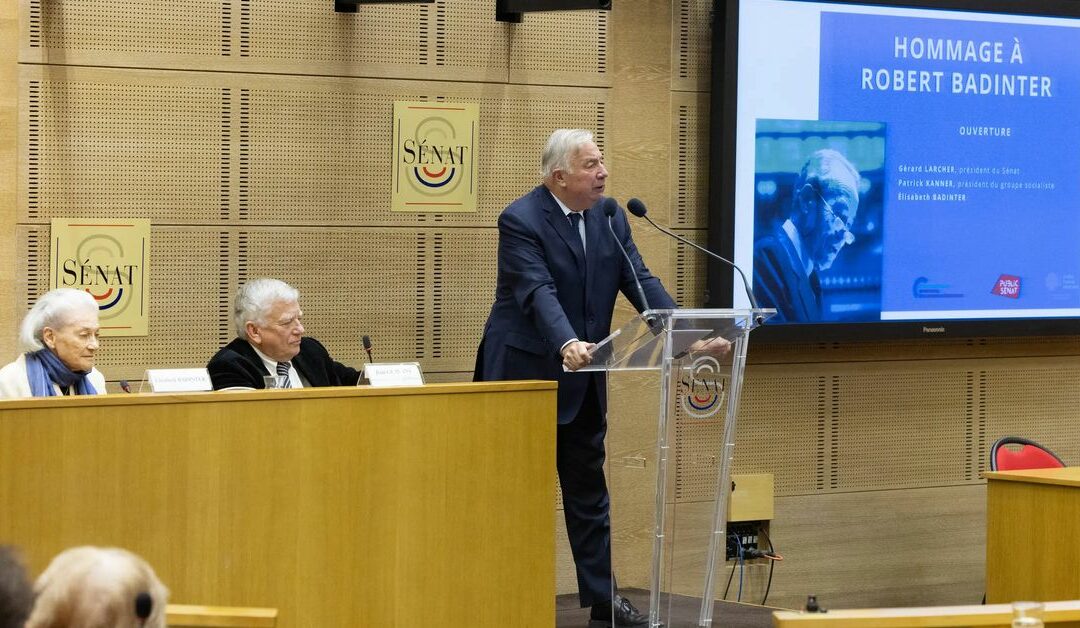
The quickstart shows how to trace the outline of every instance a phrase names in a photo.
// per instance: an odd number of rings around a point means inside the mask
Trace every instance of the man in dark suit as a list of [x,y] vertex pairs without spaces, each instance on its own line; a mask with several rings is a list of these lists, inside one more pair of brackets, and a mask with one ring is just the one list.
[[216,353],[207,366],[214,388],[265,388],[264,377],[276,375],[281,386],[290,388],[357,385],[361,373],[333,360],[323,346],[313,338],[305,337],[301,310],[298,303],[299,294],[296,289],[276,279],[263,278],[248,282],[239,289],[234,302],[234,323],[239,336]]
[[557,468],[562,490],[566,526],[576,566],[581,605],[593,608],[591,626],[645,626],[649,619],[616,593],[611,572],[609,498],[602,467],[605,455],[606,413],[606,381],[603,374],[569,372],[589,364],[592,345],[609,334],[617,294],[621,291],[639,311],[646,309],[633,284],[636,272],[652,309],[673,308],[676,304],[643,263],[631,236],[625,213],[618,210],[612,220],[615,233],[629,254],[633,266],[627,264],[613,239],[604,214],[596,207],[602,198],[608,173],[590,132],[564,129],[553,132],[542,155],[542,184],[508,206],[499,217],[498,272],[495,297],[477,357],[475,380],[557,379]]
[[804,165],[794,186],[790,213],[777,225],[755,240],[754,256],[753,289],[762,307],[774,308],[778,311],[769,323],[823,320],[820,273],[830,267],[842,248],[854,241],[852,226],[859,204],[858,184],[860,175],[851,163],[836,150],[824,149],[814,152]]

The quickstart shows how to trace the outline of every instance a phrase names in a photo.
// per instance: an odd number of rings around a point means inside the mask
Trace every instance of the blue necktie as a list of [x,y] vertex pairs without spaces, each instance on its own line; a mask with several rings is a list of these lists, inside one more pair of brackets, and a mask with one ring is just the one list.
[[578,233],[582,243],[583,250],[584,252],[586,244],[584,230],[582,227],[584,216],[579,212],[570,212],[568,215],[573,229]]

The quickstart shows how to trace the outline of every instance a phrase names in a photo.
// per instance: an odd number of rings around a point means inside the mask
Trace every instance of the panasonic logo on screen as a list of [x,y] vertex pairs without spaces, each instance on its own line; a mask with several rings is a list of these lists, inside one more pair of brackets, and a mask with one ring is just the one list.
[[945,326],[935,327],[931,327],[923,326],[922,329],[923,333],[932,334],[941,333],[945,333]]

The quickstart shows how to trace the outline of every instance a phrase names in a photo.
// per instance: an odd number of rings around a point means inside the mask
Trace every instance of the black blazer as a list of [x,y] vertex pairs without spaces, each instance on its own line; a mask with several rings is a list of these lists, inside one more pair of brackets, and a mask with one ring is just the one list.
[[[238,337],[216,353],[207,366],[215,390],[231,387],[244,387],[261,389],[265,387],[263,377],[274,374],[269,372],[249,342]],[[313,338],[303,336],[299,354],[292,359],[292,364],[312,387],[355,386],[362,374],[358,371],[333,360],[323,345]]]
[[[595,343],[609,335],[616,298],[620,290],[640,312],[644,307],[634,285],[635,272],[653,310],[677,307],[660,282],[645,266],[633,241],[626,215],[621,209],[612,218],[613,231],[627,250],[633,266],[627,264],[614,241],[605,216],[598,206],[587,210],[585,218],[587,248],[583,251],[581,240],[547,188],[543,184],[508,206],[499,217],[498,270],[495,298],[478,353],[474,378],[478,381],[526,379],[558,380],[558,422],[567,424],[576,416],[592,378],[587,374],[562,372],[560,347],[572,338]],[[606,409],[605,378],[597,377],[601,409]]]

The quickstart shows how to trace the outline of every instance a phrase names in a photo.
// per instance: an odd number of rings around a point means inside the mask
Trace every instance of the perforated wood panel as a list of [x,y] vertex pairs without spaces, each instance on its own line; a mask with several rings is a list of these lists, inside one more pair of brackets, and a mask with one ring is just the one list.
[[983,468],[988,468],[987,450],[1000,436],[1015,435],[1033,439],[1049,447],[1070,465],[1080,465],[1080,440],[1077,436],[1076,412],[1080,405],[1080,389],[1076,386],[1080,378],[1080,366],[1071,365],[1045,369],[1024,364],[1025,368],[989,369],[980,373],[985,381],[980,401],[986,418],[986,434],[980,457]]
[[739,409],[733,467],[739,473],[774,473],[774,492],[777,496],[813,493],[827,488],[826,465],[827,448],[826,413],[828,399],[824,379],[814,375],[789,375],[756,372],[754,368],[747,368]]
[[673,19],[675,27],[672,31],[673,42],[672,51],[673,57],[672,88],[679,90],[708,92],[710,85],[712,18],[712,0],[676,0],[673,4]]
[[521,23],[510,26],[509,39],[510,43],[509,64],[511,82],[549,83],[559,85],[610,85],[608,50],[609,46],[609,14],[605,11],[553,11],[527,14]]
[[204,223],[222,219],[227,209],[227,172],[222,164],[231,154],[222,110],[227,106],[228,90],[209,86],[144,82],[139,75],[125,76],[72,72],[66,80],[62,71],[24,65],[20,95],[20,221],[37,222],[60,216],[146,218],[156,223]]
[[968,446],[966,390],[968,382],[965,370],[921,372],[853,373],[833,376],[827,385],[832,391],[832,405],[829,409],[830,462],[836,466],[831,488],[846,490],[876,489],[955,484],[967,481],[965,452]]
[[[703,253],[687,245],[676,240],[671,240],[675,278],[672,295],[676,302],[682,307],[702,307],[704,302],[704,295],[706,288],[707,259]],[[679,235],[703,247],[707,246],[707,232],[702,230],[676,230]]]
[[360,5],[356,13],[335,13],[331,4],[306,0],[233,0],[240,9],[250,6],[250,56],[262,59],[285,59],[292,60],[421,66],[429,63],[432,45],[430,27],[430,4],[378,4]]
[[673,204],[672,218],[674,227],[704,229],[708,227],[708,206],[710,161],[709,142],[709,100],[707,95],[688,93],[672,93],[673,123],[672,136],[675,152],[675,158],[672,164]]
[[[605,94],[600,90],[549,88],[543,92],[523,87],[484,89],[447,85],[420,91],[416,84],[335,79],[320,81],[293,78],[277,80],[273,88],[240,89],[240,117],[244,126],[239,131],[240,151],[247,150],[249,173],[241,178],[240,218],[259,222],[311,224],[313,215],[322,223],[349,224],[416,224],[437,223],[494,227],[497,215],[507,204],[539,183],[539,161],[544,142],[554,128],[573,125],[594,130],[602,147],[605,134]],[[478,213],[424,214],[389,213],[393,100],[428,100],[433,94],[444,100],[480,103],[479,192]]]
[[[146,368],[202,367],[231,334],[227,319],[228,304],[230,299],[228,277],[229,260],[232,256],[227,232],[154,225],[151,236],[151,289],[149,334],[144,337],[104,338],[95,364],[109,380],[139,380]],[[27,252],[26,281],[16,298],[23,306],[19,314],[20,318],[43,292],[49,290],[49,244],[47,227],[25,226],[18,229],[17,239],[21,249]]]
[[439,0],[435,5],[434,14],[436,39],[435,46],[435,65],[451,68],[497,68],[503,72],[500,78],[504,80],[509,49],[509,34],[515,26],[494,22],[494,4],[489,0]]
[[493,229],[453,229],[436,231],[430,235],[431,253],[430,276],[424,283],[430,287],[427,291],[431,301],[431,315],[426,351],[430,368],[442,371],[471,371],[474,367],[477,348],[493,301],[497,268],[497,231]]
[[264,276],[278,277],[300,290],[306,333],[322,342],[338,362],[355,366],[363,362],[361,337],[371,335],[376,359],[382,361],[410,361],[424,359],[430,342],[425,327],[429,312],[430,287],[424,280],[425,264],[429,263],[429,235],[415,230],[376,228],[367,229],[261,228],[237,232],[237,282]]
[[[22,182],[20,204],[25,222],[42,222],[53,216],[144,217],[165,224],[250,223],[312,225],[422,224],[439,223],[492,227],[500,210],[539,182],[539,153],[550,131],[564,125],[593,129],[602,148],[606,133],[606,90],[550,87],[500,86],[493,87],[377,80],[289,78],[178,72],[139,72],[77,68],[57,69],[29,66],[23,70],[23,107],[20,125]],[[482,111],[479,156],[479,208],[477,213],[439,215],[390,213],[390,171],[393,101],[433,99],[479,102]]]
[[[197,69],[443,80],[505,81],[512,66],[521,70],[516,82],[529,75],[546,76],[545,83],[572,85],[607,85],[607,12],[562,12],[557,20],[548,13],[522,26],[496,22],[491,0],[440,0],[433,4],[389,4],[361,5],[356,13],[336,13],[328,3],[299,0],[230,0],[175,3],[164,0],[147,0],[134,4],[119,2],[50,3],[43,0],[22,0],[28,24],[21,34],[21,58],[24,62],[185,69]],[[572,56],[561,53],[573,43],[586,42],[585,54]],[[517,32],[521,45],[511,60],[510,33]]]
[[216,0],[186,0],[182,3],[153,0],[134,2],[53,2],[46,0],[21,0],[28,19],[28,28],[23,32],[24,46],[35,48],[122,53],[155,53],[216,56],[229,53],[231,43],[224,33],[234,24],[235,14],[232,2]]

